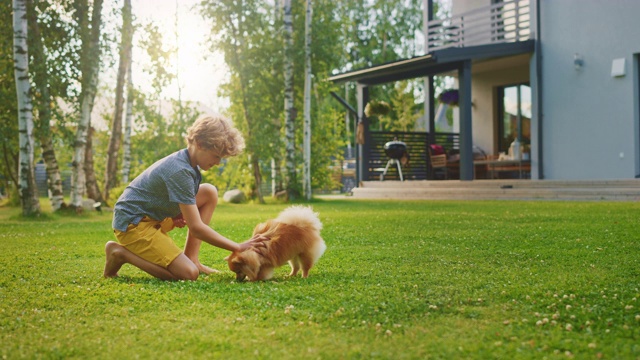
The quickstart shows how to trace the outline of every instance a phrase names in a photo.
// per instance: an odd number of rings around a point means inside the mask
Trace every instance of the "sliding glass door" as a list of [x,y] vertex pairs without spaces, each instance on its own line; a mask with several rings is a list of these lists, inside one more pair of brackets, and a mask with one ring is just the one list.
[[498,90],[499,107],[498,132],[498,151],[507,153],[511,144],[517,139],[521,145],[523,158],[528,159],[530,154],[531,132],[531,88],[527,83],[519,84],[501,87]]

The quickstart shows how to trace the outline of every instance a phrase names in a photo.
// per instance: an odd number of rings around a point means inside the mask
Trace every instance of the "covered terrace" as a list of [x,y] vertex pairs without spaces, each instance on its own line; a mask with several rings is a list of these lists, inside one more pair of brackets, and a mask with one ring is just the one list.
[[[515,57],[524,54],[531,54],[534,50],[535,40],[522,41],[463,47],[454,47],[435,50],[426,55],[335,75],[328,79],[335,83],[355,82],[357,91],[357,110],[352,109],[364,130],[364,143],[357,146],[356,167],[358,184],[362,181],[373,180],[380,175],[374,172],[380,168],[381,154],[381,147],[384,141],[389,141],[393,134],[382,134],[369,129],[369,120],[364,113],[365,106],[369,101],[369,87],[376,85],[410,79],[426,77],[430,79],[437,75],[457,73],[459,85],[459,110],[460,134],[429,132],[423,133],[403,133],[399,135],[412,142],[412,163],[417,164],[413,171],[419,172],[412,178],[421,180],[433,178],[433,171],[429,162],[428,149],[431,144],[440,144],[447,142],[459,150],[459,180],[474,180],[474,164],[471,109],[472,103],[472,67],[476,64],[496,59]],[[434,98],[433,81],[429,81],[430,85],[428,113],[429,129],[435,129]],[[348,106],[343,99],[339,100]]]
[[[495,96],[487,96],[491,86],[485,79],[474,82],[474,74],[490,69],[504,81],[509,75],[503,73],[503,69],[516,63],[527,72],[537,92],[535,81],[537,59],[536,42],[533,38],[537,30],[535,6],[528,0],[510,0],[494,2],[487,6],[465,9],[450,18],[437,20],[433,18],[433,0],[427,0],[426,55],[333,75],[328,79],[336,84],[352,82],[356,84],[357,96],[356,110],[337,95],[333,94],[355,117],[363,134],[360,134],[356,154],[356,170],[357,182],[376,180],[387,159],[382,148],[385,142],[398,138],[410,147],[411,166],[405,179],[425,180],[434,178],[434,169],[429,158],[429,150],[433,144],[445,145],[458,151],[458,162],[455,167],[460,180],[474,180],[477,166],[482,165],[486,170],[491,167],[492,160],[486,159],[474,162],[474,144],[472,124],[472,89],[476,83],[483,93],[481,97],[485,108],[492,107],[497,100]],[[427,113],[428,125],[426,132],[383,132],[370,129],[370,122],[364,112],[365,106],[370,102],[369,89],[373,86],[418,78],[428,79]],[[439,133],[435,131],[434,76],[452,76],[458,79],[458,112],[459,128],[457,133]],[[486,133],[494,130],[483,127],[490,126],[485,119],[491,115],[484,112],[485,122],[478,129]],[[516,139],[522,135],[519,127]],[[511,78],[516,83],[523,79]],[[538,160],[541,154],[534,154]]]

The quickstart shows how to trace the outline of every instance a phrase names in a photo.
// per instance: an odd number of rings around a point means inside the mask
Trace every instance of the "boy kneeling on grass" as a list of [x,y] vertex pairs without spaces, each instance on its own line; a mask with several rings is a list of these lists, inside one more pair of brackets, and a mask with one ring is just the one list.
[[[211,184],[201,184],[200,168],[205,171],[220,163],[222,158],[240,155],[245,146],[244,139],[238,130],[234,128],[228,119],[220,116],[201,117],[187,130],[187,148],[176,152],[154,163],[128,185],[115,205],[112,225],[117,242],[110,241],[105,245],[106,259],[104,277],[116,277],[120,268],[127,263],[137,267],[155,277],[165,280],[196,280],[200,273],[210,274],[217,271],[200,263],[198,255],[202,241],[229,251],[241,251],[252,246],[264,247],[263,238],[257,236],[241,244],[228,239],[209,227],[218,199],[217,189]],[[181,228],[186,225],[188,229],[184,253],[172,240],[167,233],[176,226]]]

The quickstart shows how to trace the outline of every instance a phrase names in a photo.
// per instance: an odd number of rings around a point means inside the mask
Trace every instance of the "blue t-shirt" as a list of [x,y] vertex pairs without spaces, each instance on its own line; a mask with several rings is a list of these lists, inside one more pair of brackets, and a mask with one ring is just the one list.
[[168,217],[174,217],[180,214],[179,204],[191,205],[196,203],[196,196],[202,178],[199,167],[193,168],[190,163],[188,149],[182,149],[154,163],[128,185],[118,200],[115,205],[112,225],[114,229],[125,232],[129,224],[138,224],[144,216],[157,220],[162,220]]

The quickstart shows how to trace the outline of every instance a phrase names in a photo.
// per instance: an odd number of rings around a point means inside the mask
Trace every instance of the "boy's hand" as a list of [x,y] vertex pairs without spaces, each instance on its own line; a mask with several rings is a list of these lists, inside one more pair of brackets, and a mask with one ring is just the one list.
[[186,222],[182,214],[180,214],[175,217],[172,218],[173,222],[173,224],[175,227],[182,228],[186,225]]
[[266,245],[264,242],[271,239],[261,234],[256,234],[250,239],[240,244],[239,252],[242,252],[250,248],[252,248],[261,255],[264,255],[263,251],[266,250]]

